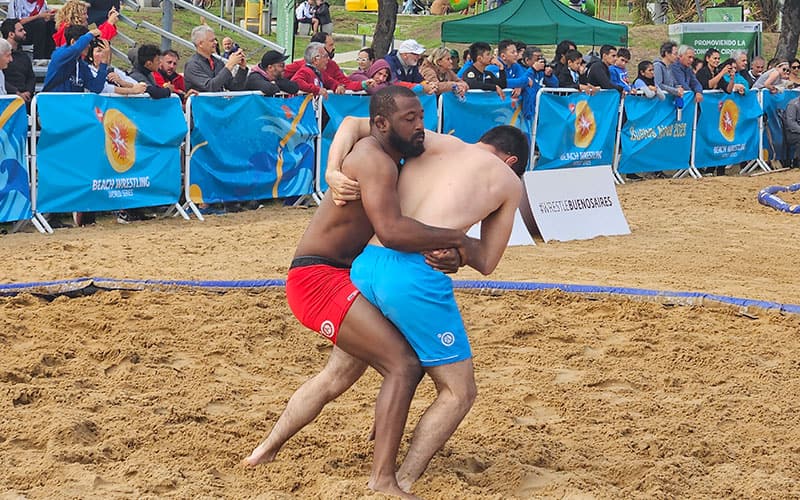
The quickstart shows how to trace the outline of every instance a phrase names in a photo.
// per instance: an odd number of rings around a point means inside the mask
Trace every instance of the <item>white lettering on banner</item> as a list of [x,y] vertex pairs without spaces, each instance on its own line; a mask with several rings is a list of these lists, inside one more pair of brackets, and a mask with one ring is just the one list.
[[563,161],[568,161],[591,160],[602,159],[603,155],[602,149],[597,151],[588,151],[570,152],[562,153],[559,158]]
[[713,147],[713,154],[726,158],[734,155],[735,153],[740,152],[745,150],[747,144],[741,143],[743,144],[726,145]]
[[98,179],[92,180],[92,191],[108,191],[108,198],[124,198],[134,196],[134,189],[150,188],[150,179],[148,175],[143,177],[133,177],[110,179]]
[[669,125],[659,125],[656,129],[650,128],[644,128],[636,129],[632,127],[629,129],[630,139],[632,141],[637,141],[647,139],[658,139],[668,137],[674,137],[676,138],[685,137],[687,132],[687,123],[674,123]]

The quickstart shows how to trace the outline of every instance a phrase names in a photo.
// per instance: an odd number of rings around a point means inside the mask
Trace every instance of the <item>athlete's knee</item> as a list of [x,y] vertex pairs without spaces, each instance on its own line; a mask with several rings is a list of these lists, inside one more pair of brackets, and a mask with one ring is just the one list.
[[445,401],[454,413],[465,414],[472,408],[477,396],[477,387],[473,379],[457,381],[457,383],[451,384],[441,388],[438,396]]

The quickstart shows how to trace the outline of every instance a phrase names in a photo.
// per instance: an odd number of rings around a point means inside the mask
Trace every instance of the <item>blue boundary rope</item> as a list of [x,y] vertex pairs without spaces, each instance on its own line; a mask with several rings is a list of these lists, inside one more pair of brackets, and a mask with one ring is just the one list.
[[[23,293],[54,295],[79,291],[93,287],[106,290],[154,290],[176,288],[196,288],[219,291],[246,289],[276,288],[285,286],[285,280],[279,279],[231,281],[152,280],[114,279],[97,277],[54,281],[11,284],[0,284],[0,296],[11,296]],[[698,292],[689,292],[667,291],[637,288],[533,282],[485,281],[472,281],[454,280],[453,284],[456,289],[486,289],[516,291],[559,290],[569,293],[582,294],[605,294],[627,296],[652,297],[664,299],[705,300],[741,307],[752,307],[796,314],[800,314],[800,305],[788,304]]]

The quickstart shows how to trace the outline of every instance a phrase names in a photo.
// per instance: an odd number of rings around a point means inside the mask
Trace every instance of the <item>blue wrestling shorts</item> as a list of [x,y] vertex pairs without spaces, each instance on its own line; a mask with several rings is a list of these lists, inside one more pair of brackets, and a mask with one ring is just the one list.
[[369,244],[351,265],[351,279],[364,297],[381,311],[403,334],[416,353],[422,366],[436,366],[450,364],[471,358],[471,349],[459,310],[453,293],[452,280],[443,273],[432,269],[419,253],[405,253]]

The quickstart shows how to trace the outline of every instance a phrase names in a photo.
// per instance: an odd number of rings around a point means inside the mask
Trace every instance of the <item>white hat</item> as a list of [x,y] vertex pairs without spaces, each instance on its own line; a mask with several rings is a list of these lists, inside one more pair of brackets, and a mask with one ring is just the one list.
[[410,39],[404,41],[399,45],[398,49],[398,53],[410,53],[420,55],[425,52],[425,47],[419,44],[416,40]]

